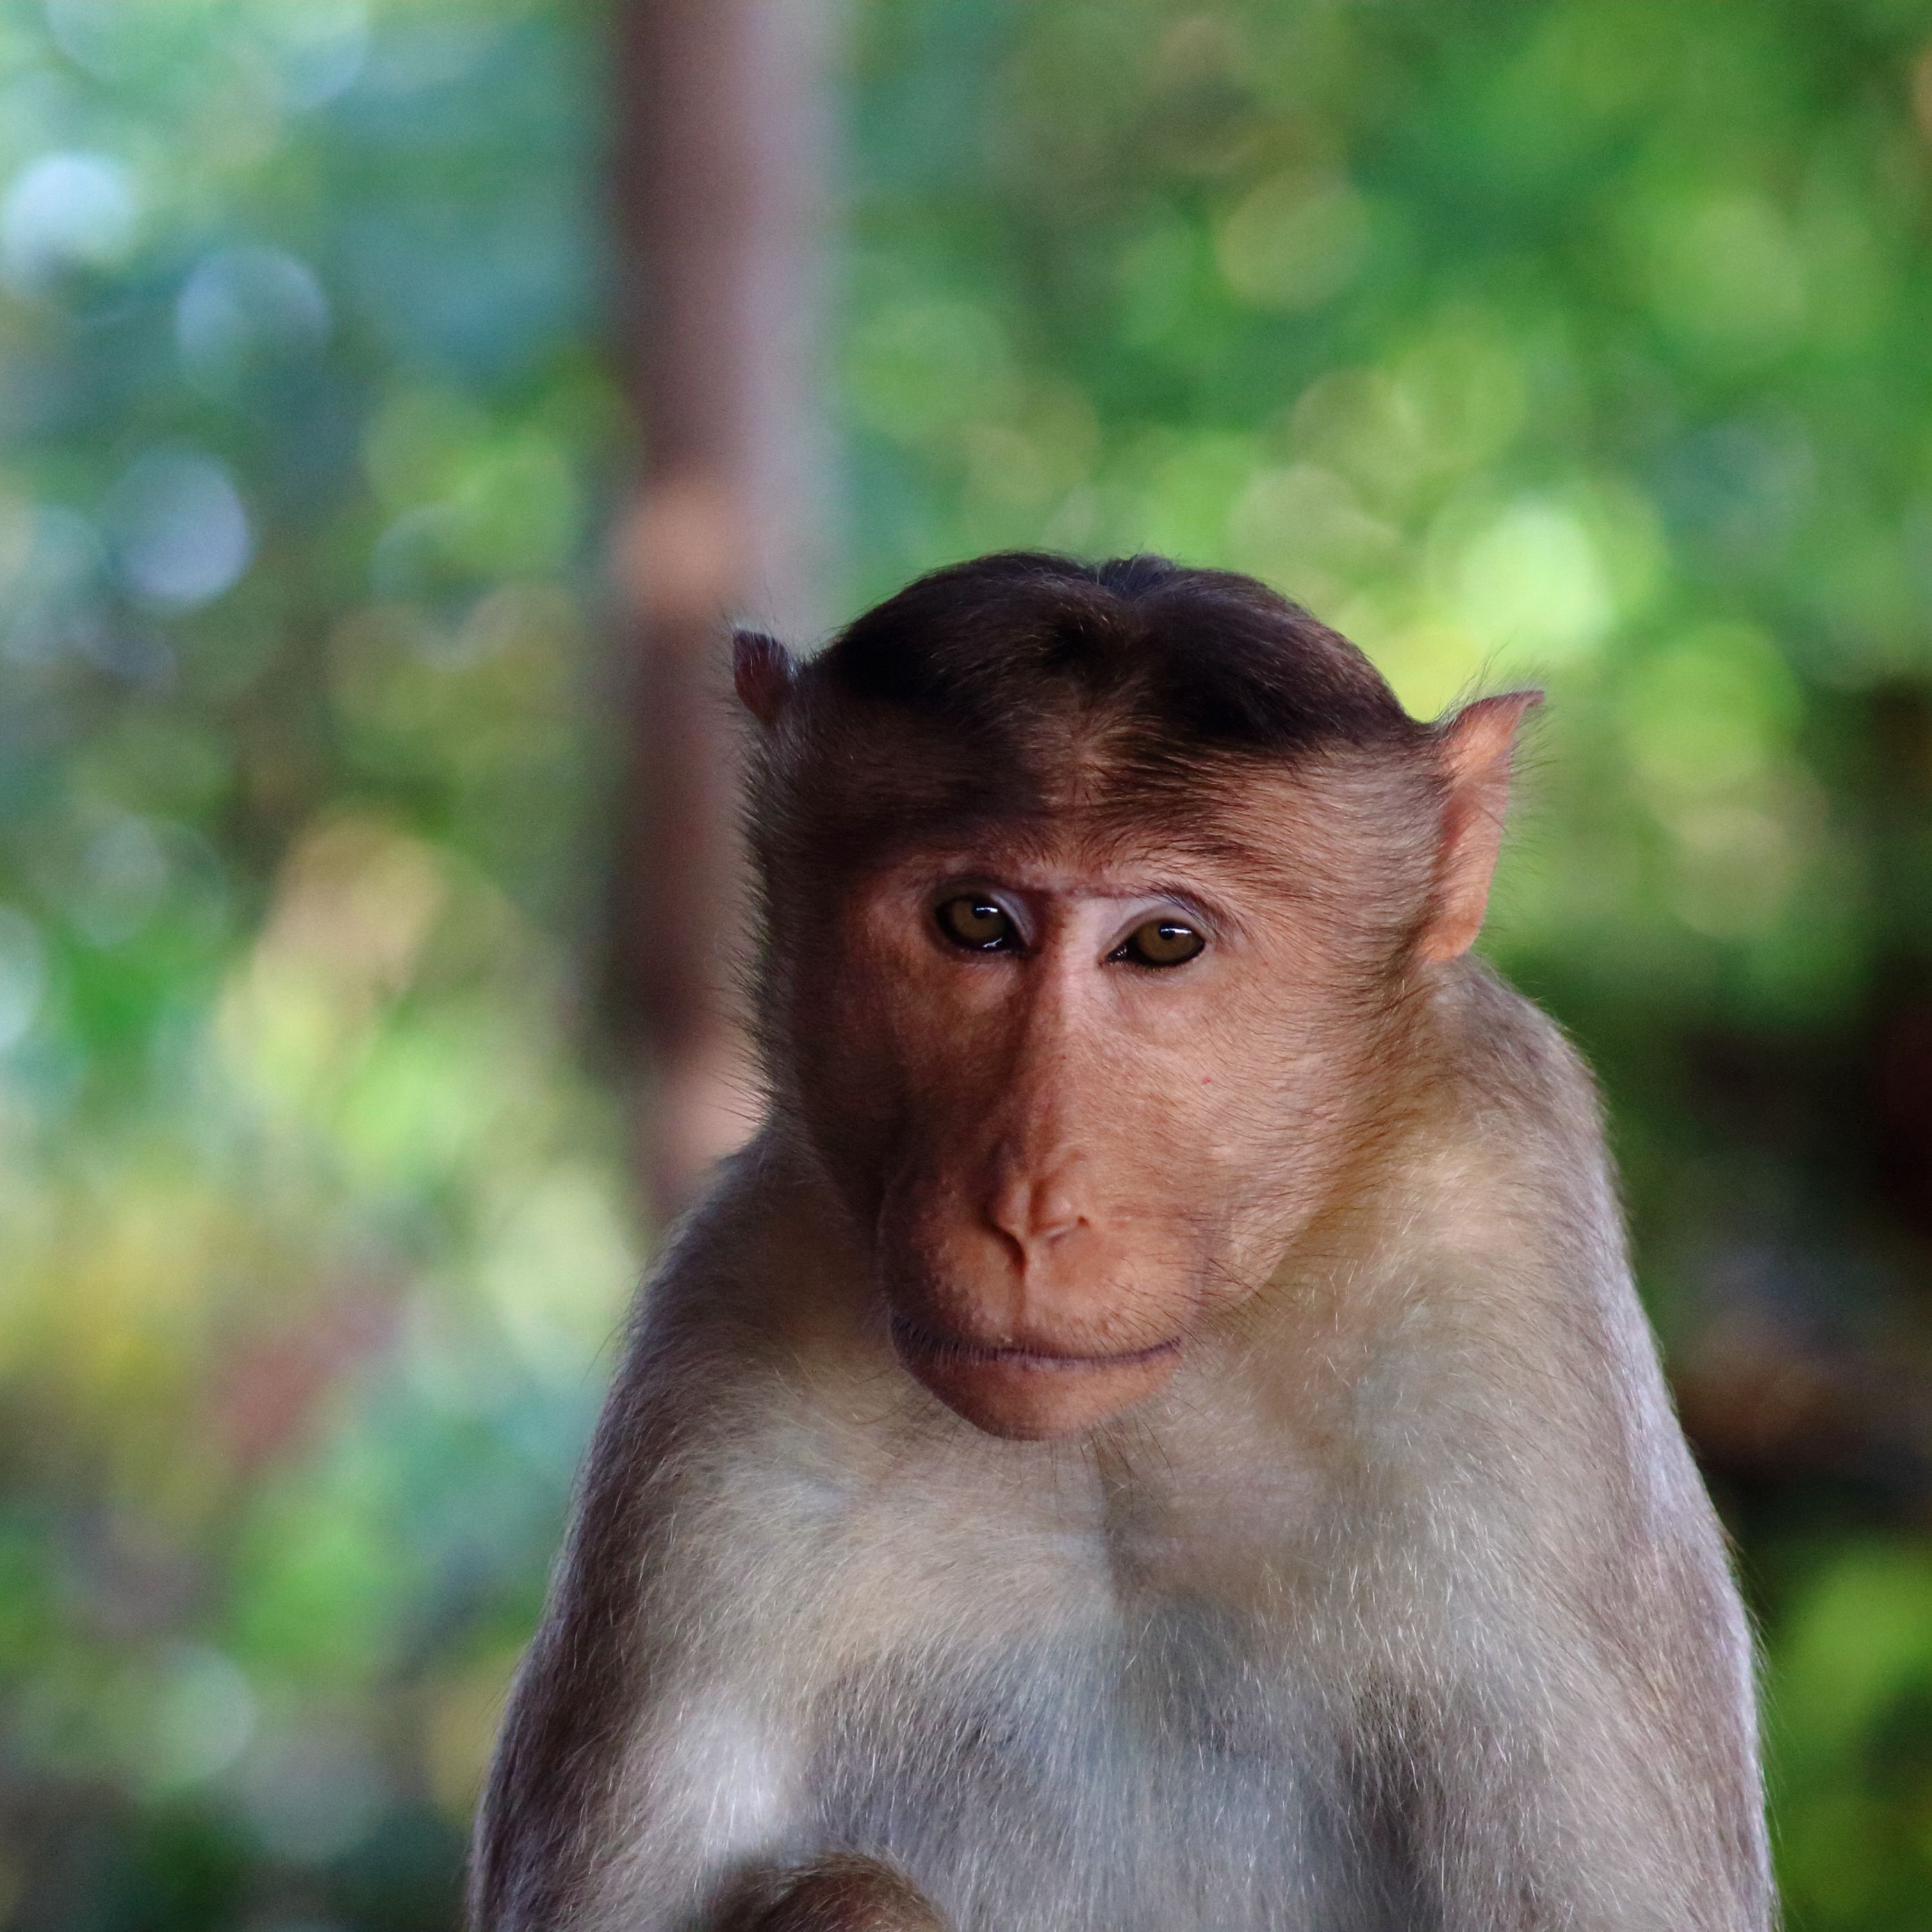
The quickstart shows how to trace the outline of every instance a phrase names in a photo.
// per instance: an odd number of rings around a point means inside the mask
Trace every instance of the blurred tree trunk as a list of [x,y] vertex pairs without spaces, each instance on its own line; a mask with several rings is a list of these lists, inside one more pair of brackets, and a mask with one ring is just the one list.
[[608,1008],[633,1111],[639,1178],[661,1221],[686,1204],[712,1162],[740,1142],[756,1121],[757,1102],[737,986],[746,931],[745,870],[736,821],[740,734],[729,699],[728,622],[741,616],[794,636],[811,621],[815,526],[813,341],[822,227],[826,0],[620,0],[614,17],[619,355],[644,436],[641,472],[613,532],[626,744],[608,904]]

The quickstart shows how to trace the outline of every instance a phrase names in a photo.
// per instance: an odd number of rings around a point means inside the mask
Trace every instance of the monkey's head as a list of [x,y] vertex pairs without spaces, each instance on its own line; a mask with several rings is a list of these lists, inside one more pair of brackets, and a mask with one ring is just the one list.
[[739,638],[737,688],[761,727],[752,812],[766,934],[760,1018],[770,1072],[870,1245],[884,1311],[905,1368],[962,1416],[994,1434],[1041,1438],[1080,1432],[1160,1388],[1205,1325],[1256,1291],[1389,1127],[1389,1096],[1413,1083],[1418,1014],[1430,983],[1476,936],[1499,842],[1512,736],[1534,693],[1483,700],[1435,727],[1412,721],[1358,650],[1252,579],[1142,557],[1091,567],[1054,556],[1010,554],[935,572],[872,610],[803,665],[766,638]]

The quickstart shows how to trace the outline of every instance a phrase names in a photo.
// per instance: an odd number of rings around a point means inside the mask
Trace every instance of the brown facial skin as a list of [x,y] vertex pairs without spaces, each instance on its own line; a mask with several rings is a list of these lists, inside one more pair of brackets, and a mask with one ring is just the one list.
[[[1040,856],[990,851],[976,865],[930,854],[861,886],[851,907],[856,970],[890,981],[874,1066],[903,1092],[927,1094],[928,1104],[900,1114],[902,1159],[888,1168],[877,1226],[896,1347],[911,1372],[963,1416],[999,1435],[1041,1437],[1075,1432],[1162,1385],[1204,1306],[1227,1292],[1228,1229],[1173,1210],[1175,1180],[1226,1159],[1229,1149],[1201,1050],[1239,969],[1240,940],[1231,910],[1197,891],[1185,903],[1153,862],[1108,864],[1073,849]],[[1204,940],[1201,956],[1173,967],[1137,964],[1130,949],[1142,928]],[[963,904],[1006,928],[994,950],[975,952],[946,934],[941,914]]]
[[940,1400],[990,1433],[1030,1439],[1076,1435],[1162,1388],[1202,1328],[1253,1293],[1340,1182],[1379,1103],[1396,1035],[1433,946],[1463,950],[1479,921],[1496,848],[1468,855],[1459,824],[1480,840],[1494,824],[1478,792],[1505,782],[1510,734],[1526,700],[1466,712],[1466,776],[1444,784],[1447,812],[1364,760],[1333,756],[1297,771],[1260,765],[1199,774],[1185,811],[1136,809],[1132,782],[1108,774],[1104,747],[1066,746],[1062,756],[1095,775],[1084,806],[977,826],[970,837],[902,844],[843,877],[820,875],[783,916],[802,920],[790,1012],[812,1016],[797,1090],[829,1166],[874,1244],[878,1280],[899,1359]]
[[[856,882],[844,910],[847,993],[826,989],[842,1019],[837,1047],[850,1102],[836,1151],[874,1184],[880,1274],[901,1359],[933,1392],[978,1426],[1007,1436],[1049,1437],[1078,1432],[1161,1386],[1203,1316],[1248,1292],[1285,1236],[1280,1196],[1248,1200],[1227,1179],[1278,1164],[1274,1147],[1300,1089],[1312,1096],[1334,1057],[1320,1027],[1325,988],[1308,971],[1286,1011],[1273,990],[1295,969],[1292,934],[1232,878],[1183,872],[1157,848],[1107,854],[1069,838],[1037,852],[1015,844],[914,855],[881,874]],[[940,912],[963,898],[997,909],[1011,934],[997,950],[973,952],[945,934]],[[1166,924],[1201,937],[1200,955],[1172,967],[1139,964],[1130,950],[1142,928]],[[894,1097],[857,1144],[856,1114],[866,1094]]]

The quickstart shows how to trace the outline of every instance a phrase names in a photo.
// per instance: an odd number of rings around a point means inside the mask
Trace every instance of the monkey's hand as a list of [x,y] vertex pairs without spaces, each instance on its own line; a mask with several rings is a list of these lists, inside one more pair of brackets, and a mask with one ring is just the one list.
[[747,1888],[723,1921],[722,1932],[950,1932],[941,1916],[904,1876],[882,1862],[862,1856],[840,1854],[758,1878]]

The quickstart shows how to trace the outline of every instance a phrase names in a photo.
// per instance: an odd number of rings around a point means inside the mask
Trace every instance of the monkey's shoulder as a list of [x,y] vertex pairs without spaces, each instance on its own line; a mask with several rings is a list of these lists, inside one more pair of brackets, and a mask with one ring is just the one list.
[[1603,1160],[1604,1119],[1596,1081],[1582,1053],[1552,1016],[1487,963],[1471,955],[1445,968],[1430,989],[1431,1016],[1447,1083],[1466,1114],[1490,1136],[1557,1152],[1570,1159]]

